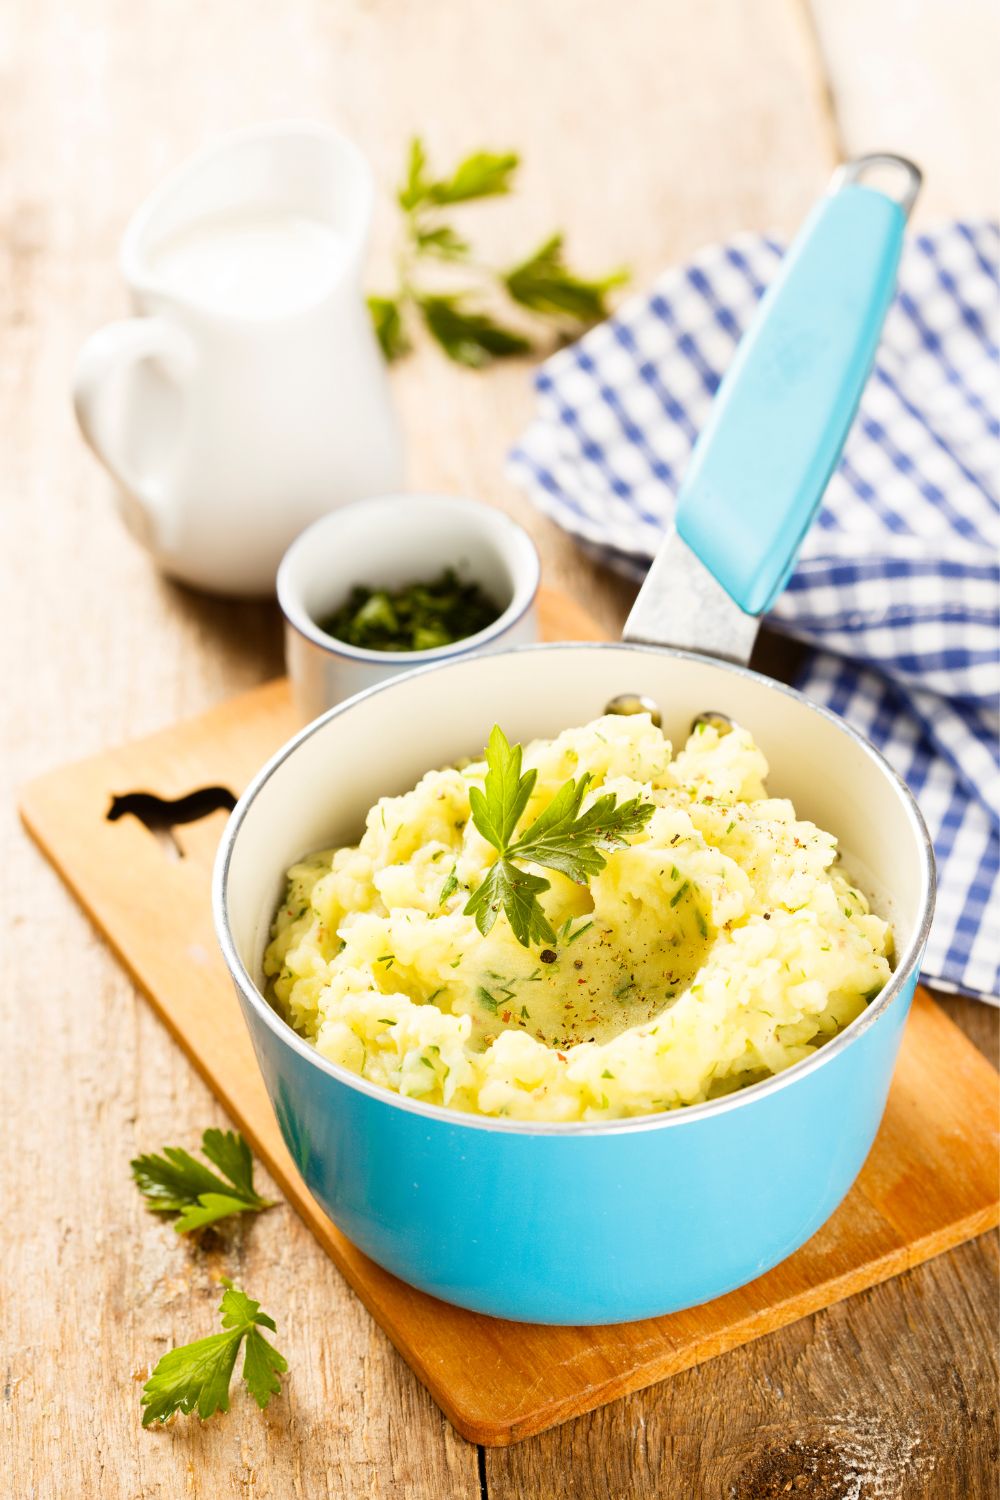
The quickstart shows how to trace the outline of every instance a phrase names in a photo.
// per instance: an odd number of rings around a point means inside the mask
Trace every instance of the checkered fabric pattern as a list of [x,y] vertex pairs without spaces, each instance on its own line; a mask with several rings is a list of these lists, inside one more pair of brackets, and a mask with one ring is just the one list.
[[[925,976],[939,986],[997,1001],[1000,996],[1000,569],[997,280],[1000,231],[995,224],[968,221],[909,238],[903,254],[897,294],[857,419],[793,577],[769,620],[813,647],[796,685],[862,730],[907,781],[920,804],[936,848],[939,884],[937,913],[925,961]],[[718,383],[783,251],[770,237],[744,236],[660,277],[649,293],[629,300],[619,314],[546,362],[537,374],[537,416],[510,457],[510,470],[540,508],[611,565],[641,577],[671,517],[677,487]]]

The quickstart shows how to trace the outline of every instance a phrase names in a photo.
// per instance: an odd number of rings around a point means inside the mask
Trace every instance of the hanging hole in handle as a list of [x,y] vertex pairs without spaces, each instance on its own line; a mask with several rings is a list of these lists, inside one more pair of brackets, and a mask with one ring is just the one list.
[[[894,153],[876,152],[858,157],[842,164],[834,174],[831,190],[835,192],[847,184],[861,183],[882,192],[899,204],[908,220],[922,184],[923,176],[920,168],[909,159]],[[903,177],[902,191],[900,189],[900,173]]]

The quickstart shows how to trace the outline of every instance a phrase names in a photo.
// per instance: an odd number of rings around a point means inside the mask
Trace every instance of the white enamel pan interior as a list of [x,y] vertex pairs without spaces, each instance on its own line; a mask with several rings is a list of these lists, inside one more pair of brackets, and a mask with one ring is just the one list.
[[[380,796],[407,791],[427,769],[481,754],[492,725],[499,722],[512,742],[550,736],[599,716],[611,698],[626,691],[648,695],[660,706],[665,733],[679,749],[699,712],[719,710],[750,730],[770,762],[769,792],[792,799],[798,814],[838,836],[846,868],[894,930],[896,953],[893,980],[862,1016],[813,1057],[753,1090],[769,1090],[834,1055],[883,1011],[920,960],[933,908],[933,856],[923,822],[908,789],[864,738],[831,713],[808,702],[802,695],[748,670],[691,653],[626,644],[564,644],[529,647],[425,668],[358,695],[312,723],[276,754],[241,800],[224,838],[216,875],[216,908],[221,941],[232,971],[266,1024],[325,1070],[370,1093],[374,1087],[320,1056],[277,1015],[263,996],[262,957],[289,866],[311,850],[358,841],[367,811]],[[502,1129],[539,1129],[516,1122],[485,1122],[463,1114],[457,1118]],[[376,1091],[404,1108],[431,1108]],[[541,1128],[573,1131],[573,1124]]]

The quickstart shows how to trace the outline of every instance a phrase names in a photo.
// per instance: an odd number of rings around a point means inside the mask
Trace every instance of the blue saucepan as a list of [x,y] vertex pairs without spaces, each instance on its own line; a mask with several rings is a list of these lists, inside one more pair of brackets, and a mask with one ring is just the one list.
[[[317,1202],[364,1252],[401,1278],[447,1301],[505,1318],[553,1323],[607,1323],[641,1318],[691,1306],[744,1284],[788,1256],[822,1225],[853,1184],[878,1129],[934,906],[933,863],[925,828],[908,790],[864,738],[832,714],[745,667],[756,618],[781,586],[843,442],[866,376],[892,289],[907,204],[861,183],[867,161],[844,171],[795,244],[724,386],[680,497],[676,535],[653,568],[620,645],[545,645],[428,667],[353,697],[304,729],[264,768],[240,800],[222,842],[213,889],[218,933],[285,1141]],[[405,791],[426,770],[482,746],[494,721],[522,742],[591,720],[621,694],[640,694],[659,704],[667,737],[681,742],[699,713],[720,709],[751,730],[770,762],[772,794],[791,797],[799,814],[836,833],[854,877],[895,930],[896,960],[891,980],[857,1020],[807,1060],[734,1096],[672,1112],[607,1123],[536,1124],[473,1116],[389,1093],[322,1057],[290,1028],[264,997],[261,962],[287,868],[305,852],[357,839],[364,813],[379,796]],[[699,640],[714,653],[677,649]]]

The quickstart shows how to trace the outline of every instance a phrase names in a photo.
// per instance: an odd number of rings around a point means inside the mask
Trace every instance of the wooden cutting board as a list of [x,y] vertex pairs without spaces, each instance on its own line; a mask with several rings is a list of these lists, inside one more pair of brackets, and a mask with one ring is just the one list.
[[[406,1286],[363,1256],[322,1213],[304,1186],[282,1142],[213,932],[209,898],[211,863],[227,814],[224,805],[297,727],[286,683],[278,680],[160,733],[44,776],[25,787],[20,806],[25,823],[312,1231],[461,1434],[489,1446],[511,1443],[728,1350],[881,1281],[994,1226],[998,1220],[997,1073],[923,991],[918,989],[880,1134],[857,1183],[837,1213],[798,1253],[752,1284],[707,1305],[658,1319],[606,1328],[555,1328],[511,1324],[451,1307]],[[564,596],[548,593],[541,600],[546,639],[599,639],[590,617]]]

